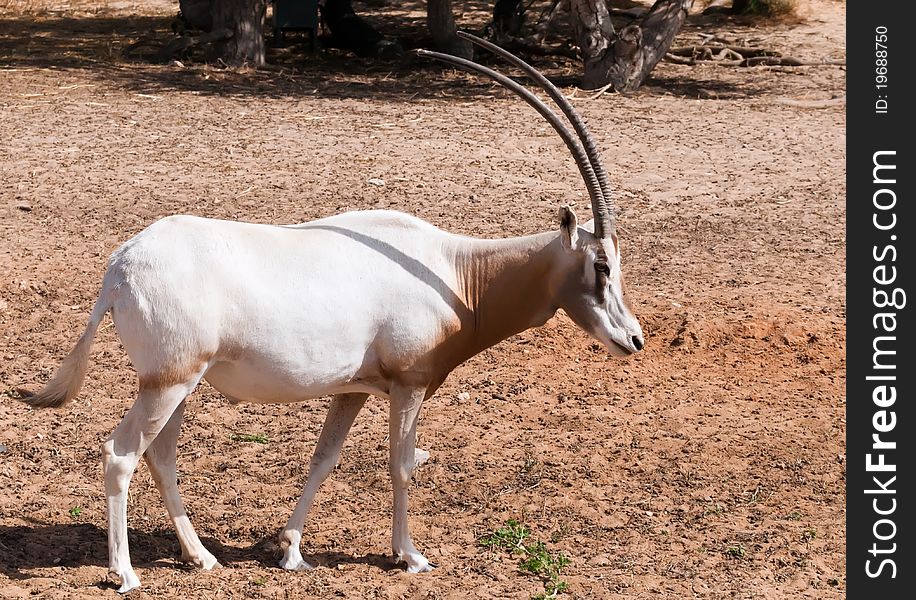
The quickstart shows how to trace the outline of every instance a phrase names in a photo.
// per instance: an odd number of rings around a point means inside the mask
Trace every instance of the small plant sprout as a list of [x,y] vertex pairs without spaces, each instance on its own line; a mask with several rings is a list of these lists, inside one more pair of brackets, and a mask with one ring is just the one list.
[[521,554],[522,558],[519,564],[519,570],[537,576],[543,581],[544,592],[535,596],[533,600],[552,600],[568,589],[568,584],[560,578],[560,571],[571,562],[563,553],[551,553],[543,541],[535,540],[530,543],[525,542],[531,537],[529,529],[515,519],[509,519],[504,526],[498,529],[491,534],[479,537],[479,544],[493,551],[499,549],[507,551],[510,555]]
[[530,536],[530,531],[518,521],[514,519],[509,519],[504,526],[498,529],[491,534],[483,536],[479,539],[479,544],[486,547],[492,551],[498,549],[502,549],[507,551],[511,554],[525,551],[524,541]]
[[554,598],[568,588],[568,584],[559,578],[561,569],[569,564],[570,560],[561,553],[550,553],[543,541],[538,541],[526,547],[527,557],[520,563],[520,569],[540,577],[544,582],[545,592],[534,597],[538,599],[548,600]]
[[68,513],[71,518],[75,520],[81,516],[83,509],[79,506],[75,506],[68,509]]

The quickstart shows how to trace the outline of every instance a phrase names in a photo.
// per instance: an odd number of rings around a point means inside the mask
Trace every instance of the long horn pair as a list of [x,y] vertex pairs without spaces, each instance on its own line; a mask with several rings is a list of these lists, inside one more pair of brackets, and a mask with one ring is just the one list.
[[549,122],[565,142],[573,156],[589,192],[595,224],[595,235],[602,239],[610,235],[614,227],[614,219],[609,205],[610,193],[607,176],[596,145],[582,118],[561,92],[542,74],[526,62],[496,45],[460,30],[459,36],[504,58],[519,67],[544,89],[570,121],[578,136],[574,137],[557,114],[529,90],[503,74],[468,60],[446,54],[420,49],[417,54],[434,58],[491,78],[522,98]]

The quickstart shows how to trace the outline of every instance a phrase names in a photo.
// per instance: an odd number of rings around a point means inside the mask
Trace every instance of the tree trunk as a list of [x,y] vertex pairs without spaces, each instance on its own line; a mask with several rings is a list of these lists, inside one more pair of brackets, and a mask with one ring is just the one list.
[[209,32],[212,26],[212,18],[210,12],[210,8],[211,0],[179,0],[179,6],[182,17],[187,27],[204,31]]
[[617,32],[612,24],[605,0],[569,0],[575,32],[584,60],[583,88],[596,89],[610,84],[617,92],[629,92],[638,88],[667,51],[684,22],[694,0],[657,0],[647,14]]
[[427,23],[436,48],[442,52],[469,59],[473,59],[473,48],[470,42],[457,37],[456,33],[457,29],[452,11],[451,0],[427,0]]
[[216,33],[222,32],[225,39],[214,41],[215,55],[229,65],[237,65],[248,64],[256,67],[265,65],[265,43],[263,34],[267,0],[213,0],[210,4],[210,11],[212,19],[211,32]]

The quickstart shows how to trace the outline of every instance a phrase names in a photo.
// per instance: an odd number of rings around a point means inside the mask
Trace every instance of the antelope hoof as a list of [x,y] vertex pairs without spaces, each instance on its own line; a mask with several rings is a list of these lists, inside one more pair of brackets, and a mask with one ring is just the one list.
[[109,571],[108,576],[109,581],[115,584],[121,584],[117,590],[117,594],[125,594],[140,587],[140,581],[136,574],[131,570],[122,574],[116,571]]
[[280,567],[286,570],[291,571],[304,571],[311,570],[315,568],[304,560],[301,559],[297,562],[288,562],[284,560],[279,563]]
[[414,456],[414,462],[415,468],[420,466],[424,464],[429,460],[430,456],[430,452],[426,450],[420,449],[415,449]]
[[304,560],[299,550],[293,546],[289,546],[286,550],[283,559],[280,561],[279,566],[284,569],[290,571],[304,571],[313,569],[313,566]]
[[407,573],[423,573],[432,571],[435,566],[428,561],[423,555],[418,552],[409,552],[411,553],[397,554],[397,562],[399,563],[403,562],[407,564]]
[[192,565],[197,568],[203,570],[209,570],[222,567],[222,566],[213,555],[205,551],[205,553],[199,556],[183,555],[181,559],[182,561]]

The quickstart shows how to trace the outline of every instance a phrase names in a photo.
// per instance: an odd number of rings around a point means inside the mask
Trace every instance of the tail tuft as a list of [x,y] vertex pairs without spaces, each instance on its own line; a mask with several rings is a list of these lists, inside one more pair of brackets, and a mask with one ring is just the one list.
[[65,395],[58,394],[54,395],[46,393],[47,389],[38,393],[20,388],[15,389],[17,399],[35,408],[58,408],[64,406],[68,400]]
[[102,291],[95,304],[86,329],[75,346],[63,361],[57,372],[41,391],[36,393],[25,390],[16,389],[20,400],[29,405],[36,408],[58,408],[65,405],[75,398],[82,386],[87,370],[90,351],[93,339],[101,320],[111,307],[111,303],[108,297],[107,286],[103,285]]
[[54,377],[41,391],[36,393],[21,389],[17,389],[20,400],[35,408],[57,408],[62,407],[68,403],[78,394],[86,374],[88,365],[89,352],[96,328],[91,327],[80,339],[69,355],[65,358]]

